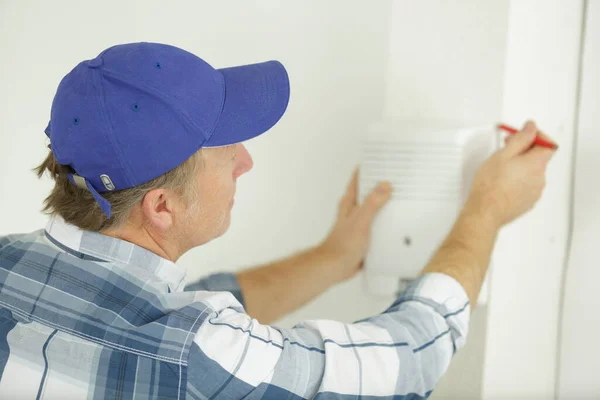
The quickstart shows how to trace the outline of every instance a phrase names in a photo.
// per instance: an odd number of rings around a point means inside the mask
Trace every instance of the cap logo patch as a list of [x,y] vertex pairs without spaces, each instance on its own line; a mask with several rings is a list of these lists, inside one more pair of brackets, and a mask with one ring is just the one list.
[[111,191],[115,189],[115,187],[111,180],[109,176],[105,174],[100,175],[100,177],[103,184],[107,190]]

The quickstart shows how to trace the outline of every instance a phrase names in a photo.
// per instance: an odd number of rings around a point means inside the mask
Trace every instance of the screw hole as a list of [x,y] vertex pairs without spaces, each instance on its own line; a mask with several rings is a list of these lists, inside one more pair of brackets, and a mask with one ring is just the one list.
[[132,108],[134,111],[138,111],[139,110],[139,106],[137,103],[132,105]]
[[73,120],[73,124],[76,125],[78,125],[79,121],[79,120],[76,116]]
[[155,66],[157,69],[161,69],[162,66],[161,65],[158,61],[157,63],[156,61]]
[[404,243],[406,246],[410,246],[412,242],[412,239],[408,236],[404,238]]

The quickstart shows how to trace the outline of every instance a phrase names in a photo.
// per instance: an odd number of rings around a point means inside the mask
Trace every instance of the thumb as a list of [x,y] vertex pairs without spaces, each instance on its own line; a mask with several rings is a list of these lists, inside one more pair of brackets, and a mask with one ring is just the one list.
[[365,223],[370,224],[379,210],[387,203],[391,196],[392,190],[391,184],[387,182],[380,182],[377,186],[367,197],[359,209],[359,213],[361,217],[365,222]]
[[511,139],[506,146],[503,151],[504,155],[508,158],[511,158],[524,152],[529,149],[532,145],[536,137],[537,129],[533,122],[529,121],[525,125],[523,129],[515,134]]

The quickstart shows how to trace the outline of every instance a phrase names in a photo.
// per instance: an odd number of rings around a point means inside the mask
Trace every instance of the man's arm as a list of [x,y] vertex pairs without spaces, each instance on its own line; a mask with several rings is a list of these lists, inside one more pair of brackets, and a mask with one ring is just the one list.
[[[474,306],[486,274],[490,256],[498,230],[503,224],[528,210],[541,193],[546,165],[554,151],[543,148],[530,148],[537,131],[535,124],[527,125],[522,133],[510,138],[510,145],[490,158],[480,170],[473,183],[468,201],[447,238],[421,274],[440,272],[450,276],[457,280],[465,290]],[[391,188],[386,182],[382,184],[367,197],[362,205],[357,204],[358,171],[356,171],[339,205],[337,221],[324,243],[288,258],[265,265],[242,271],[236,275],[247,312],[262,323],[269,323],[294,310],[320,294],[331,286],[352,276],[361,268],[367,250],[371,224],[379,209],[389,200]],[[239,297],[240,289],[233,290]]]
[[194,394],[193,398],[255,398],[268,399],[357,398],[399,398],[424,399],[429,395],[448,366],[454,352],[465,344],[469,317],[469,302],[464,290],[453,278],[441,273],[431,273],[414,281],[394,304],[382,314],[354,324],[347,324],[330,320],[312,320],[301,323],[290,329],[282,329],[261,324],[247,314],[234,307],[216,310],[209,314],[194,339],[187,362],[187,392]]
[[422,271],[420,275],[438,272],[451,276],[459,282],[467,294],[471,305],[471,310],[475,307],[478,296],[486,274],[489,261],[497,235],[499,226],[491,219],[485,215],[467,206],[462,212],[458,218],[450,233],[432,259]]
[[298,308],[317,296],[333,285],[349,278],[361,269],[367,249],[371,224],[379,209],[389,200],[391,193],[391,186],[385,182],[376,187],[361,206],[357,205],[358,171],[355,171],[344,196],[339,203],[337,220],[327,238],[319,245],[288,258],[240,272],[237,276],[243,295],[247,312],[262,323],[269,323]]
[[421,274],[384,313],[353,324],[325,320],[307,321],[291,329],[279,329],[259,324],[248,315],[232,308],[215,310],[196,335],[188,363],[188,391],[201,394],[204,398],[222,397],[298,398],[358,396],[408,396],[415,399],[426,399],[447,369],[454,353],[465,344],[468,327],[470,306],[475,304],[498,229],[533,207],[543,190],[545,170],[552,153],[544,149],[530,148],[534,138],[535,127],[529,124],[524,131],[514,137],[508,145],[485,163],[474,181],[469,199],[450,233]]
[[319,295],[341,280],[336,272],[340,269],[336,263],[340,262],[335,258],[330,256],[319,247],[314,247],[282,260],[276,261],[269,264],[242,271],[236,275],[245,301],[245,307],[248,314],[262,323],[270,323],[298,308]]
[[229,273],[219,273],[208,276],[186,287],[185,291],[223,291],[230,292],[244,307],[247,313],[262,323],[271,323],[279,318],[303,305],[343,279],[340,275],[339,258],[332,255],[321,246],[317,246],[298,253],[287,258],[245,270],[235,274]]
[[[462,270],[477,269],[477,253],[485,254],[489,239],[466,240],[469,244],[466,250],[461,243],[467,232],[495,236],[495,229],[491,235],[466,212],[457,222],[444,245],[426,268],[431,270],[410,284],[397,300],[383,313],[353,324],[327,320],[306,321],[290,329],[281,329],[261,324],[247,314],[231,308],[213,312],[194,338],[188,361],[188,392],[198,394],[197,398],[314,398],[318,396],[325,398],[400,398],[405,396],[417,400],[427,398],[447,369],[454,353],[465,344],[469,325],[470,303],[464,288],[466,274]],[[282,268],[275,264],[264,268],[265,272]],[[455,264],[457,273],[446,266]],[[287,277],[283,275],[277,278],[285,283]],[[265,308],[271,304],[265,296]],[[269,283],[267,293],[274,293]],[[453,261],[446,264],[443,257]],[[258,284],[254,289],[261,290]]]
[[451,232],[427,266],[423,270],[421,274],[439,272],[449,275],[458,281],[468,294],[472,307],[474,308],[485,277],[498,231],[503,225],[513,220],[531,209],[539,198],[545,185],[545,173],[547,165],[555,151],[541,147],[531,147],[537,133],[550,139],[538,131],[533,122],[528,122],[519,134],[506,140],[507,146],[492,156],[479,170],[473,182],[469,198]]

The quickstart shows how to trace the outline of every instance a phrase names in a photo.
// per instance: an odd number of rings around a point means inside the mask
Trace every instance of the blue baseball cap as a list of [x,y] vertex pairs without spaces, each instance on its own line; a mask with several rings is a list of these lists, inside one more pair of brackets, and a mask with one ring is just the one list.
[[253,138],[265,132],[277,123],[286,110],[290,93],[288,75],[282,64],[276,61],[216,69],[197,56],[174,46],[156,43],[141,42],[117,45],[104,50],[94,59],[81,62],[61,80],[52,103],[51,118],[46,131],[53,153],[58,163],[72,167],[75,173],[68,176],[72,183],[90,191],[106,215],[110,218],[110,203],[99,193],[130,188],[153,179],[177,167],[201,148],[231,145]]

